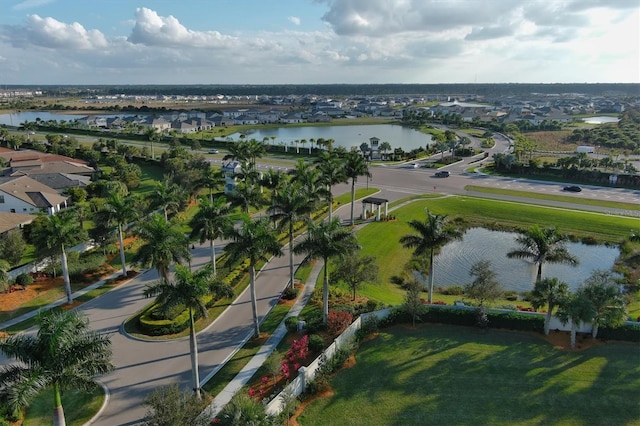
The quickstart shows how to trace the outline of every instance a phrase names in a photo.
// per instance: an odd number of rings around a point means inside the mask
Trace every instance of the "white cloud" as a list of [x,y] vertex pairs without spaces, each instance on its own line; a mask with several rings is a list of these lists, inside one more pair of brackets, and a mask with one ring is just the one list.
[[2,34],[4,39],[8,40],[14,46],[22,47],[31,46],[36,46],[54,49],[78,49],[82,50],[87,49],[101,48],[106,46],[107,42],[105,37],[99,30],[88,30],[78,23],[67,24],[50,17],[42,18],[37,15],[29,15],[25,24],[21,26],[11,26],[3,28]]
[[213,47],[225,48],[235,41],[233,37],[223,35],[216,31],[196,31],[190,30],[183,26],[174,16],[163,17],[159,16],[156,11],[146,8],[138,8],[136,11],[136,19],[134,27],[128,39],[132,43],[153,46]]
[[34,8],[42,6],[53,2],[55,0],[25,0],[13,6],[14,11],[15,10],[22,10]]
[[617,1],[609,8],[604,0],[584,0],[584,4],[566,0],[516,2],[512,0],[490,0],[479,5],[475,0],[315,0],[328,6],[322,18],[326,24],[323,30],[305,31],[298,17],[292,15],[287,18],[296,30],[268,31],[235,31],[233,35],[211,30],[195,30],[180,21],[178,16],[163,16],[149,8],[137,8],[132,20],[121,17],[109,24],[116,35],[108,38],[98,30],[89,30],[79,23],[64,23],[50,17],[28,16],[21,25],[0,27],[0,51],[7,60],[0,62],[0,76],[6,77],[3,83],[40,82],[44,77],[51,83],[212,83],[377,83],[394,82],[409,83],[472,82],[477,77],[478,82],[531,82],[638,81],[639,45],[638,22],[640,6],[628,11]]

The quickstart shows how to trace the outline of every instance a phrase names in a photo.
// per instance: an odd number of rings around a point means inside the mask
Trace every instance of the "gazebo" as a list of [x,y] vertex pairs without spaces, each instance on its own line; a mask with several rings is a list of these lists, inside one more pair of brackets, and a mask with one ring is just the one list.
[[362,214],[363,219],[365,219],[370,206],[372,212],[375,206],[377,212],[376,216],[376,220],[379,221],[381,217],[381,207],[384,203],[384,215],[387,216],[388,212],[388,200],[386,199],[374,197],[367,197],[362,200],[363,211]]

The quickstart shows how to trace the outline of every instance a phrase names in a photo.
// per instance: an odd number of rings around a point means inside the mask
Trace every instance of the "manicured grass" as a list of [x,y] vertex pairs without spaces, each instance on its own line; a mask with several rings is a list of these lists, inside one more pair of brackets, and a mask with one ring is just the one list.
[[[63,393],[62,398],[62,403],[64,410],[67,425],[83,425],[89,421],[99,410],[104,400],[104,392],[101,387],[97,387],[93,392],[87,393],[74,390],[68,390]],[[53,425],[53,395],[51,390],[47,389],[39,394],[33,401],[27,411],[23,426],[36,426]]]
[[[635,218],[617,217],[586,212],[575,211],[470,197],[448,197],[435,199],[420,199],[400,207],[392,212],[399,220],[390,222],[372,222],[357,232],[357,238],[362,248],[362,254],[377,257],[379,266],[378,285],[365,285],[357,294],[388,304],[400,304],[404,297],[404,291],[389,281],[392,276],[401,274],[404,266],[411,257],[413,251],[402,248],[399,238],[412,232],[407,222],[414,219],[424,220],[426,207],[435,214],[447,214],[450,220],[459,218],[460,226],[498,226],[504,229],[519,227],[528,227],[535,224],[556,225],[563,232],[581,237],[590,236],[602,241],[617,242],[628,236],[630,230],[640,228],[640,220]],[[514,302],[498,301],[498,304]],[[436,265],[436,283],[437,287],[437,263]]]
[[400,326],[382,330],[376,338],[362,344],[356,356],[356,365],[340,372],[331,382],[335,395],[313,401],[298,419],[300,425],[408,425],[412,424],[453,425],[470,424],[493,425],[637,425],[639,420],[637,391],[640,387],[640,368],[637,344],[609,343],[579,352],[569,352],[556,349],[536,335],[496,330],[483,333],[474,328],[437,325],[425,325],[415,328]]
[[537,199],[564,202],[589,206],[593,206],[634,211],[640,211],[640,205],[631,203],[626,203],[602,200],[571,197],[561,195],[545,194],[532,192],[511,190],[505,189],[467,185],[464,190],[483,193],[498,194],[531,199]]
[[[377,188],[369,187],[371,188],[356,188],[355,195],[355,199],[358,200],[362,198],[366,197],[379,192],[380,190]],[[334,207],[334,209],[340,206],[352,203],[351,202],[351,194],[349,191],[348,193],[342,194],[338,196],[334,197],[334,203],[337,204],[337,207]]]

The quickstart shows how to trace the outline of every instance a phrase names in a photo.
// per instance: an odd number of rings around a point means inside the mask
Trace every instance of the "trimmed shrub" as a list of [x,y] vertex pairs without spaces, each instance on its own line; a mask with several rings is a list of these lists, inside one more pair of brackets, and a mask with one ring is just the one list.
[[311,334],[309,337],[309,348],[312,352],[316,353],[321,351],[324,349],[325,343],[323,338],[319,335],[315,334]]
[[442,288],[439,292],[445,295],[460,295],[464,294],[464,290],[463,287],[459,286],[455,285],[457,286],[446,287]]
[[297,332],[297,330],[299,319],[297,316],[290,316],[285,319],[285,326],[288,332],[292,333]]
[[282,294],[282,298],[286,300],[292,300],[297,298],[298,294],[298,289],[294,287],[288,286],[285,289]]
[[33,283],[33,279],[30,274],[23,273],[18,275],[15,279],[15,284],[23,286],[25,286]]
[[598,334],[597,338],[605,340],[617,340],[635,342],[640,342],[640,324],[623,324],[622,326],[615,328],[603,327],[599,328]]
[[329,333],[333,335],[338,335],[351,324],[353,320],[353,316],[351,313],[343,311],[330,310],[328,315],[327,328]]

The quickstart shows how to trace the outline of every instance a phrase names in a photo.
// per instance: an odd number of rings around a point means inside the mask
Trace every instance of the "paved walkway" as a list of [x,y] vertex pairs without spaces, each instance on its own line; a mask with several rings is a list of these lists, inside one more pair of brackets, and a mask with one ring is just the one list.
[[[218,415],[220,411],[242,387],[248,383],[257,371],[276,348],[287,333],[284,319],[272,334],[268,340],[245,366],[229,383],[214,399],[209,407],[210,413],[212,418]],[[309,276],[300,296],[285,318],[299,315],[308,302],[312,295],[319,275],[324,265],[323,261],[318,261],[314,266]]]

